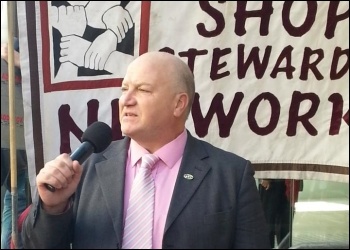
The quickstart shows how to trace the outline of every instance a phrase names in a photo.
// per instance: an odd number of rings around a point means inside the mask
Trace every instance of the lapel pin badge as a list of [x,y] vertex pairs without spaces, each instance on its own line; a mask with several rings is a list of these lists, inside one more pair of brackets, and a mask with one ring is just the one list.
[[194,178],[193,175],[189,174],[184,174],[184,176],[183,177],[188,180],[192,180]]

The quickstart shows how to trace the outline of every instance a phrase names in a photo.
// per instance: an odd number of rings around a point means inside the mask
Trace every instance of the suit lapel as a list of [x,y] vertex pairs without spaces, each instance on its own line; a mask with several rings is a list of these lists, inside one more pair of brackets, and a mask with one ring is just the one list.
[[[164,233],[165,233],[184,208],[200,185],[202,181],[205,177],[211,167],[201,160],[208,157],[208,155],[204,149],[198,141],[191,136],[188,131],[188,137],[182,161],[177,178],[175,185],[173,194],[170,205],[165,227]],[[188,174],[193,176],[194,179],[188,178]]]
[[[104,154],[106,161],[100,162],[95,165],[97,175],[102,191],[104,199],[107,205],[109,215],[111,216],[113,223],[114,229],[118,238],[118,242],[122,242],[124,202],[125,167],[126,163],[129,137],[112,143],[109,150]],[[209,156],[200,143],[188,132],[188,137],[182,161],[176,182],[168,214],[164,232],[165,233],[182,211],[202,182],[211,167],[202,160]],[[186,173],[192,175],[194,179],[185,178]]]
[[125,168],[127,156],[127,152],[128,148],[127,144],[130,140],[124,139],[121,141],[119,141],[112,144],[110,149],[103,155],[106,157],[106,161],[100,162],[95,165],[97,175],[102,191],[105,203],[107,204],[108,212],[112,219],[114,228],[119,242],[122,242],[123,221],[124,199],[124,184]]

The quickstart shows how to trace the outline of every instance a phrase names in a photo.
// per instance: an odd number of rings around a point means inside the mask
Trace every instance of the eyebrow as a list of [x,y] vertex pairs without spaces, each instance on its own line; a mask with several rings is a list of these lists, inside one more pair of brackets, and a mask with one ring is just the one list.
[[147,86],[153,86],[152,84],[145,82],[136,83],[130,82],[122,82],[122,86],[126,85],[130,85],[137,86],[137,87],[146,85]]

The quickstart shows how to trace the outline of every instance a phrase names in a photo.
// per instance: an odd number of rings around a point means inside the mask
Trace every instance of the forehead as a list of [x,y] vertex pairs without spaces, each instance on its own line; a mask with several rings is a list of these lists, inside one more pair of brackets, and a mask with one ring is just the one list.
[[130,64],[127,70],[124,80],[125,82],[142,83],[148,83],[165,82],[169,81],[172,77],[173,72],[169,63],[163,63],[152,58],[151,59],[145,58],[147,59],[136,60]]

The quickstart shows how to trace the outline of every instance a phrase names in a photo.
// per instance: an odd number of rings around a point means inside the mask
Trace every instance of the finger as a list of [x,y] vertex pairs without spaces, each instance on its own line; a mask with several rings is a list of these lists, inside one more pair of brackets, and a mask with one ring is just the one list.
[[62,56],[59,58],[59,62],[62,63],[69,61],[69,56],[68,55],[66,56]]
[[49,164],[42,169],[40,171],[38,181],[38,185],[43,184],[40,182],[44,182],[44,184],[48,184],[56,188],[56,189],[60,189],[65,187],[69,184],[68,183],[72,177],[73,174],[69,167],[56,166],[52,165]]
[[99,65],[101,58],[97,53],[94,64],[94,69],[97,70],[99,69]]
[[89,68],[90,64],[90,59],[92,52],[92,51],[89,47],[86,53],[85,52],[84,61],[84,66],[85,68]]
[[101,60],[99,62],[99,70],[104,70],[106,60],[105,60],[101,58]]
[[82,173],[83,168],[82,167],[76,159],[74,162],[73,160],[73,172],[74,170],[73,180],[75,180],[80,181],[80,180]]
[[66,42],[72,41],[70,40],[74,38],[74,35],[68,35],[66,36],[62,36],[61,39],[61,43]]
[[90,58],[89,68],[92,69],[94,69],[95,65],[95,61],[97,54],[93,53]]
[[44,168],[48,175],[52,178],[56,179],[57,182],[60,182],[63,187],[67,186],[66,185],[70,180],[74,174],[74,172],[72,164],[73,164],[71,159],[69,155],[65,153],[56,158],[56,159],[52,161]]
[[129,28],[128,29],[128,25],[125,19],[124,19],[121,24],[122,36],[123,40],[125,38],[126,34],[127,33]]
[[61,56],[65,56],[69,55],[68,51],[70,50],[63,48],[65,49],[61,49],[60,54]]
[[125,19],[128,25],[128,27],[129,29],[133,27],[133,21],[131,16],[129,12],[130,11],[127,11],[128,13],[127,17]]
[[118,28],[117,26],[116,34],[118,43],[120,43],[122,40],[122,36],[120,30],[119,26]]
[[62,40],[61,38],[60,47],[62,49],[70,48],[69,47],[69,43],[70,45],[69,41],[71,40]]

